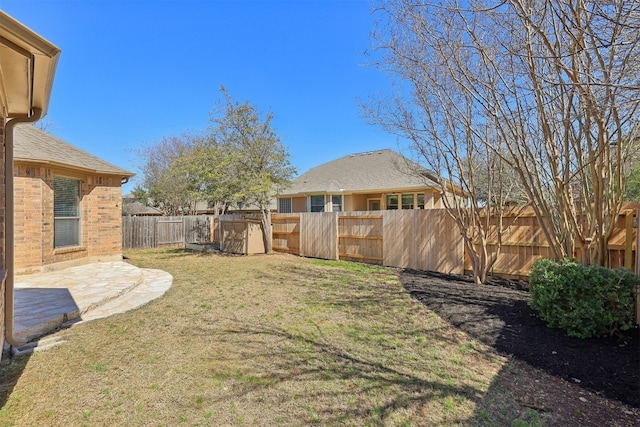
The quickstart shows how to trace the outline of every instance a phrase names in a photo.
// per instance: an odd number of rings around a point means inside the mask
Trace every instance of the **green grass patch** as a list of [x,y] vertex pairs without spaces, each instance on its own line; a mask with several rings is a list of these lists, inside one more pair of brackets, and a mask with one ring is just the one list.
[[172,249],[126,252],[128,261],[140,267],[167,270],[174,278],[173,286],[164,297],[131,311],[60,331],[67,343],[28,358],[2,362],[0,376],[5,404],[0,411],[0,425],[433,425],[456,425],[475,418],[476,407],[504,362],[480,344],[476,344],[422,307],[403,290],[395,269],[352,262],[314,260],[286,255],[252,256],[225,256],[214,253],[203,254]]

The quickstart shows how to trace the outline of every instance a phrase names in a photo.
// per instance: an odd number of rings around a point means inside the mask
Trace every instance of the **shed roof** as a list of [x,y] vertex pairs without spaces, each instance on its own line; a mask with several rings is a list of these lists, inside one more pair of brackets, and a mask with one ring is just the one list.
[[131,177],[135,174],[101,159],[43,131],[31,125],[18,125],[14,131],[14,161],[20,161],[46,163],[78,169],[94,173],[114,175],[125,177]]
[[436,175],[414,162],[394,151],[389,149],[379,150],[348,155],[313,168],[304,173],[292,181],[292,185],[279,195],[290,195],[316,193],[348,192],[362,192],[395,191],[439,186],[434,180],[437,179]]

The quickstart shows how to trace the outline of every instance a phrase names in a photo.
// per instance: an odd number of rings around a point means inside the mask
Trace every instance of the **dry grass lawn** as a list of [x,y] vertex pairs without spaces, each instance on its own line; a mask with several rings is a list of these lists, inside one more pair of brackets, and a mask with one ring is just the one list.
[[240,257],[195,253],[181,250],[131,251],[125,255],[136,266],[162,269],[174,275],[174,286],[164,297],[134,311],[83,324],[59,332],[68,342],[52,349],[2,363],[0,425],[31,426],[66,426],[321,425],[373,425],[425,426],[478,424],[489,415],[477,405],[485,398],[493,380],[506,361],[441,320],[404,292],[395,270],[353,263],[324,261],[281,255]]

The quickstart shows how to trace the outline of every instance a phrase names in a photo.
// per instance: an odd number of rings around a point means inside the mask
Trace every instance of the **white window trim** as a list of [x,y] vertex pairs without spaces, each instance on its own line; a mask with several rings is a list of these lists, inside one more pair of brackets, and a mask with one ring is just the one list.
[[[401,194],[399,193],[389,193],[384,195],[385,205],[385,210],[398,210],[401,209]],[[388,201],[389,201],[389,197],[394,197],[394,195],[397,199],[396,209],[390,209]]]
[[311,207],[312,207],[311,202],[311,198],[314,197],[322,197],[323,199],[323,208],[322,212],[327,212],[327,204],[326,195],[324,194],[312,194],[307,197],[307,212],[312,212]]
[[[64,179],[76,181],[78,182],[77,206],[78,212],[78,216],[74,217],[69,216],[59,217],[55,217],[55,183],[54,186],[54,207],[54,219],[53,228],[54,236],[53,242],[54,250],[62,250],[82,246],[82,179],[75,177],[58,175],[53,177],[54,183],[56,179]],[[56,245],[55,238],[55,229],[57,220],[70,220],[72,219],[77,220],[77,240],[76,244],[63,246]]]
[[329,207],[331,212],[335,212],[334,208],[333,207],[333,197],[340,197],[341,200],[340,205],[342,213],[344,210],[344,195],[342,194],[330,194],[329,197]]

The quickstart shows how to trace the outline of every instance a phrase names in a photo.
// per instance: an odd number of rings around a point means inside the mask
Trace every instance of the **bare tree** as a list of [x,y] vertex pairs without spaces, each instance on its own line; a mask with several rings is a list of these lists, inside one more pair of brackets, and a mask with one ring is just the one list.
[[[379,65],[403,82],[408,82],[393,98],[367,107],[367,116],[390,131],[410,140],[414,160],[427,166],[438,175],[444,204],[455,221],[462,236],[471,263],[475,283],[484,283],[499,255],[505,226],[502,221],[504,209],[522,199],[508,180],[510,165],[502,158],[507,152],[506,143],[495,121],[469,93],[463,82],[452,73],[451,54],[458,56],[454,59],[470,67],[473,59],[464,55],[464,43],[460,38],[460,29],[445,26],[454,22],[455,10],[441,9],[437,15],[428,7],[399,2],[382,9],[387,13],[385,22],[380,20],[374,38],[384,52],[383,60]],[[461,193],[463,197],[446,197],[452,191]]]
[[47,133],[52,134],[56,126],[54,121],[49,118],[45,118],[37,121],[34,124],[35,127],[40,130]]
[[640,3],[621,0],[601,2],[542,0],[468,1],[463,9],[456,0],[431,4],[400,0],[391,0],[381,5],[376,37],[385,53],[381,65],[414,87],[408,98],[426,110],[437,100],[421,94],[435,91],[433,85],[447,91],[452,86],[459,92],[454,99],[446,93],[447,108],[463,117],[471,117],[468,131],[514,170],[536,214],[555,257],[574,257],[577,242],[582,248],[582,262],[606,265],[609,239],[623,200],[623,166],[630,141],[636,139],[639,96]]

